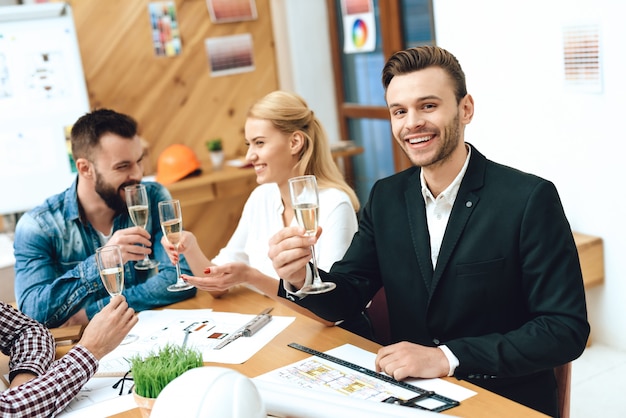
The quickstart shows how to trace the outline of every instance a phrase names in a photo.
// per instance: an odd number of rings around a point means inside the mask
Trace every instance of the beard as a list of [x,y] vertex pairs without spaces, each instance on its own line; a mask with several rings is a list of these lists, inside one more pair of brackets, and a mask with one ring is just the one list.
[[438,163],[442,163],[447,160],[459,144],[460,138],[459,120],[460,118],[458,110],[453,120],[449,124],[444,127],[443,135],[443,139],[442,145],[435,159],[431,164]]
[[127,211],[126,201],[121,196],[125,187],[131,185],[138,184],[134,181],[128,182],[122,184],[117,188],[108,183],[103,180],[103,176],[96,171],[95,191],[101,198],[109,208],[115,211],[116,215]]
[[[443,163],[450,158],[451,155],[458,145],[461,137],[459,125],[460,117],[458,110],[452,121],[443,128],[443,132],[440,132],[439,129],[429,129],[440,135],[441,143],[434,156],[430,160],[424,161],[416,161],[416,159],[410,152],[410,150],[403,146],[402,149],[412,163],[423,168]],[[405,143],[404,136],[402,138],[402,143]]]

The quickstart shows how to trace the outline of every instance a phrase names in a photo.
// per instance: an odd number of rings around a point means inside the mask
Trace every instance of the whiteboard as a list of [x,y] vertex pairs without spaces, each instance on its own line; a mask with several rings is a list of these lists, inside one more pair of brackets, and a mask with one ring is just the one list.
[[26,211],[42,203],[48,197],[69,187],[76,174],[71,159],[66,133],[78,118],[89,111],[89,103],[78,43],[70,5],[63,3],[44,3],[38,4],[0,7],[0,214],[10,214]]

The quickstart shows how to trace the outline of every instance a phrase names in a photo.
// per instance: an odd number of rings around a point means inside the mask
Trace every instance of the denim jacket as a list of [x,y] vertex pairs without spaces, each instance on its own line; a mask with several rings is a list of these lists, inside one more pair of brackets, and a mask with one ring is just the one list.
[[[18,306],[21,311],[49,327],[60,326],[83,307],[90,319],[107,304],[110,298],[101,281],[95,259],[95,249],[101,246],[99,235],[89,222],[81,220],[77,196],[77,179],[72,186],[62,193],[49,198],[41,205],[23,215],[17,224],[14,238],[15,266],[15,289]],[[196,289],[179,292],[170,292],[165,288],[176,281],[176,271],[160,242],[162,235],[158,214],[158,202],[171,199],[170,192],[158,183],[145,182],[150,204],[150,213],[146,230],[151,234],[152,252],[151,257],[159,261],[158,273],[149,277],[145,271],[135,270],[133,261],[125,264],[125,285],[123,293],[130,307],[138,311],[146,310],[180,301],[195,295]],[[113,231],[134,226],[127,212],[114,217]],[[181,257],[181,272],[192,274],[185,260]]]

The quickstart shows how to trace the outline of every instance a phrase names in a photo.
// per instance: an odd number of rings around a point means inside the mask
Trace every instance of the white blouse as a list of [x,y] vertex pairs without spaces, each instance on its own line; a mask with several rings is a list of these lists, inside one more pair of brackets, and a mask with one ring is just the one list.
[[[266,275],[279,279],[268,256],[269,240],[274,234],[284,227],[282,217],[284,210],[279,189],[276,183],[262,184],[253,190],[244,207],[238,226],[227,244],[212,261],[216,266],[232,262],[243,262],[257,269]],[[318,268],[328,271],[334,262],[341,259],[349,246],[358,226],[355,211],[347,194],[339,189],[319,189],[319,225],[324,229],[315,247],[318,260]],[[292,225],[298,225],[294,216]]]

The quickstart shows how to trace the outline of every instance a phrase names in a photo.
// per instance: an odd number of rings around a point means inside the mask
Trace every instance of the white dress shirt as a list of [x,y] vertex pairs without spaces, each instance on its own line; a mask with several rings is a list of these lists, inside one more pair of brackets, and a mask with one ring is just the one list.
[[[433,268],[435,270],[443,238],[451,212],[453,206],[458,193],[459,188],[468,166],[471,152],[471,148],[467,146],[468,154],[466,160],[461,170],[451,184],[435,198],[426,184],[422,170],[420,174],[421,191],[425,204],[428,228],[430,237],[431,257]],[[448,376],[452,376],[455,370],[459,365],[459,360],[445,344],[438,347],[445,353],[450,365]]]

